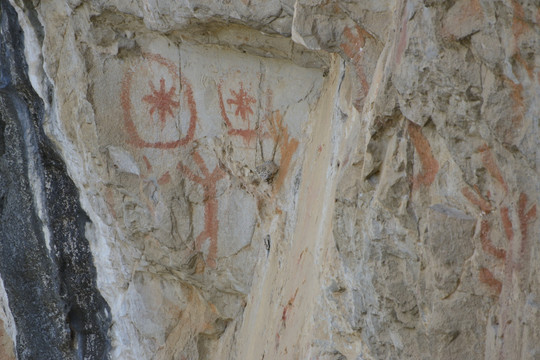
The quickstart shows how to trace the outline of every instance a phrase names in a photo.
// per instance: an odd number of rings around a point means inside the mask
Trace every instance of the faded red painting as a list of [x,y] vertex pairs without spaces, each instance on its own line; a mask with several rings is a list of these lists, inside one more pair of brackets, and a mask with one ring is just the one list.
[[[279,153],[279,170],[276,178],[274,182],[274,192],[277,193],[282,186],[288,173],[291,164],[292,158],[298,147],[300,141],[289,135],[289,130],[280,111],[273,109],[273,94],[271,90],[265,90],[266,101],[263,119],[254,126],[250,117],[255,114],[251,105],[257,104],[257,100],[245,89],[243,82],[238,82],[238,90],[229,90],[230,96],[224,102],[223,83],[218,84],[218,94],[222,118],[228,130],[229,136],[238,136],[242,138],[245,144],[254,148],[260,145],[261,162],[270,161],[274,161],[277,153]],[[235,116],[241,120],[242,128],[238,128],[234,126],[227,112],[225,102],[234,112]],[[264,154],[262,142],[271,141],[273,150],[270,154]],[[258,144],[253,140],[259,140]]]
[[153,82],[149,80],[149,85],[151,90],[151,94],[144,96],[142,100],[152,105],[149,114],[152,115],[157,110],[159,115],[160,125],[163,127],[166,121],[166,118],[169,114],[172,118],[174,115],[173,110],[179,107],[179,102],[172,99],[175,97],[175,92],[176,88],[172,87],[167,91],[165,91],[165,79],[161,77],[160,82],[160,87],[159,91],[155,89]]
[[[210,268],[215,268],[217,264],[219,222],[218,213],[219,205],[217,194],[218,183],[226,177],[226,172],[217,165],[212,171],[198,149],[192,150],[189,155],[189,160],[175,161],[177,169],[161,169],[154,161],[161,153],[174,155],[170,150],[195,144],[195,131],[199,121],[196,102],[190,82],[179,74],[178,65],[157,54],[145,53],[140,61],[127,70],[123,76],[121,99],[124,129],[127,135],[127,142],[137,148],[144,150],[139,155],[144,163],[141,169],[141,194],[151,214],[155,213],[155,205],[148,195],[152,190],[174,182],[175,172],[201,187],[204,207],[204,228],[196,237],[193,251],[206,252],[204,264]],[[220,114],[228,136],[240,138],[246,147],[260,155],[259,161],[263,163],[270,160],[279,162],[279,168],[273,180],[273,190],[276,194],[284,183],[292,163],[292,159],[299,145],[299,141],[291,135],[280,111],[272,109],[272,90],[262,90],[264,106],[258,96],[254,94],[250,83],[245,81],[244,74],[237,72],[229,74],[229,81],[225,82],[227,75],[218,82],[217,93],[220,109]],[[263,155],[263,141],[267,149],[273,148],[270,154]],[[231,77],[237,81],[230,81]]]
[[363,101],[369,90],[369,83],[363,67],[363,53],[367,38],[368,39],[373,39],[373,36],[364,29],[356,25],[354,28],[348,27],[345,28],[343,34],[346,40],[340,46],[343,52],[350,60],[354,68],[359,83],[358,90],[354,104],[357,109],[361,109]]
[[[483,195],[477,187],[464,187],[461,194],[482,211],[482,218],[480,222],[480,241],[482,250],[486,257],[488,265],[481,267],[478,274],[479,281],[489,287],[497,297],[500,306],[499,319],[495,320],[497,325],[496,333],[501,342],[498,359],[502,360],[511,357],[513,350],[509,348],[515,341],[519,341],[521,324],[516,317],[515,305],[518,300],[516,290],[530,281],[526,278],[531,275],[521,269],[529,269],[531,258],[531,239],[529,233],[531,227],[537,219],[537,205],[529,200],[528,196],[524,192],[520,192],[517,199],[513,198],[492,151],[488,146],[484,145],[477,149],[484,167],[495,185]],[[497,245],[492,233],[498,228],[502,231],[504,242]]]
[[[223,83],[220,83],[217,88],[221,115],[224,122],[227,128],[228,134],[234,136],[239,136],[244,139],[245,143],[248,147],[259,134],[258,129],[254,128],[251,117],[254,113],[252,106],[257,103],[256,99],[246,89],[243,82],[239,82],[239,89],[237,90],[230,89],[226,102],[224,102]],[[239,121],[232,121],[228,115],[225,103],[227,104],[228,108],[233,110],[236,118],[239,117]]]
[[[529,255],[530,241],[528,234],[529,227],[536,218],[536,204],[530,204],[526,194],[521,192],[516,203],[509,201],[503,201],[498,207],[498,214],[496,206],[492,205],[491,192],[483,196],[477,188],[464,187],[461,192],[469,201],[483,212],[485,217],[480,223],[480,239],[482,250],[488,255],[500,260],[504,264],[503,277],[496,276],[493,271],[486,267],[481,268],[479,272],[479,280],[490,287],[498,295],[502,293],[503,285],[511,289],[514,276],[522,267],[522,262],[528,261],[525,257]],[[486,144],[478,149],[485,169],[496,182],[500,188],[503,200],[508,198],[508,186],[490,148]],[[495,215],[498,215],[506,241],[506,249],[498,248],[493,242],[491,234]],[[515,243],[515,229],[519,229],[519,244]],[[519,221],[516,225],[512,221],[512,210]]]
[[397,44],[395,48],[395,62],[398,66],[400,64],[407,45],[408,39],[408,23],[407,12],[405,4],[402,0],[402,16],[400,29],[399,31]]
[[418,189],[421,186],[430,186],[434,181],[439,169],[439,164],[433,154],[430,143],[422,132],[421,127],[409,121],[407,129],[411,140],[421,162],[422,170],[418,174],[413,177],[412,186],[413,191]]
[[[532,79],[534,75],[535,66],[534,61],[531,57],[526,54],[522,54],[519,46],[521,42],[526,42],[529,37],[533,39],[538,36],[534,24],[536,19],[527,19],[525,15],[525,11],[522,5],[516,0],[511,0],[512,10],[513,8],[512,27],[512,31],[514,42],[511,51],[516,61],[523,66],[527,73],[528,77]],[[540,10],[537,11],[540,15]]]
[[210,268],[215,268],[218,246],[218,231],[219,227],[218,212],[217,187],[217,182],[225,177],[226,173],[217,166],[210,172],[204,160],[196,149],[192,154],[194,160],[198,167],[198,171],[202,176],[191,170],[180,161],[177,167],[188,179],[202,186],[203,192],[205,221],[204,222],[204,229],[197,237],[195,241],[195,250],[200,252],[204,243],[209,240],[209,245],[206,263]]
[[274,142],[275,146],[280,149],[280,155],[279,170],[277,176],[277,178],[274,183],[274,192],[278,192],[282,186],[288,173],[292,158],[298,147],[299,141],[293,137],[290,137],[288,129],[284,123],[282,115],[278,110],[270,114],[267,120],[269,124],[269,132]]
[[[186,144],[193,140],[198,119],[196,106],[191,85],[186,79],[179,76],[177,66],[172,62],[157,54],[145,53],[141,62],[126,72],[122,82],[121,102],[123,113],[123,124],[128,136],[128,143],[140,148],[172,149]],[[186,106],[189,113],[188,127],[184,134],[180,134],[177,129],[182,129],[180,113],[182,101]],[[140,89],[146,87],[146,91],[139,96]],[[148,139],[149,134],[154,134],[154,139]],[[179,94],[183,92],[183,99]]]

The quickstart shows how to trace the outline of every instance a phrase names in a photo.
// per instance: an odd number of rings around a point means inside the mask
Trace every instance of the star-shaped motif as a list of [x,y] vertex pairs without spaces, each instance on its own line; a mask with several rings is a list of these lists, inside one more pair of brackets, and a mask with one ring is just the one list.
[[254,103],[257,101],[253,97],[249,96],[243,87],[243,83],[240,81],[240,89],[237,93],[233,90],[230,91],[234,99],[228,99],[226,104],[232,105],[236,105],[236,109],[235,114],[236,116],[240,115],[245,122],[248,118],[249,114],[253,114],[253,110],[251,108],[250,103]]
[[160,82],[160,87],[159,91],[155,89],[153,83],[149,80],[149,84],[152,94],[145,96],[141,99],[151,105],[150,111],[150,115],[153,115],[156,109],[162,126],[164,126],[166,119],[167,114],[173,117],[173,108],[178,108],[180,104],[172,99],[175,95],[176,87],[171,87],[167,93],[165,90],[165,79],[161,77]]

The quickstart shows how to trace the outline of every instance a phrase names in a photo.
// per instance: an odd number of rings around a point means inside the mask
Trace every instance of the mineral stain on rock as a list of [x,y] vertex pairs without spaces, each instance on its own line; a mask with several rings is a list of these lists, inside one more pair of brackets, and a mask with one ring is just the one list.
[[107,359],[110,343],[107,333],[111,322],[109,308],[96,287],[96,271],[93,263],[88,241],[85,237],[85,226],[89,220],[79,203],[79,195],[56,149],[43,132],[44,104],[30,84],[24,52],[23,34],[18,22],[18,15],[8,1],[2,0],[0,4],[0,245],[0,275],[5,285],[17,331],[16,348],[17,359]]
[[372,0],[126,1],[0,0],[0,342],[2,359],[322,359],[536,359],[540,354],[540,283],[538,199],[538,139],[539,35],[540,11],[533,0],[456,0],[452,1]]

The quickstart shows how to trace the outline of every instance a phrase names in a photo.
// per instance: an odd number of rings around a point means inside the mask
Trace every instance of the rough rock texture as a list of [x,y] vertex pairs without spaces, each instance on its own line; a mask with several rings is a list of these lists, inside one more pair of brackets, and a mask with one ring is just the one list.
[[7,295],[0,318],[4,332],[0,332],[5,359],[13,358],[13,339],[17,347],[17,359],[106,358],[109,346],[107,334],[110,321],[108,307],[96,288],[96,274],[87,240],[84,234],[87,217],[80,206],[77,191],[55,149],[45,136],[41,127],[43,116],[43,103],[33,90],[26,74],[21,29],[18,25],[16,12],[5,0],[0,5],[0,81],[0,258],[0,271],[3,282],[0,292]]
[[540,117],[540,4],[534,1],[502,0],[352,0],[102,1],[52,0],[46,1],[2,0],[0,42],[0,359],[53,359],[540,359],[540,230],[537,209],[540,194],[538,121]]

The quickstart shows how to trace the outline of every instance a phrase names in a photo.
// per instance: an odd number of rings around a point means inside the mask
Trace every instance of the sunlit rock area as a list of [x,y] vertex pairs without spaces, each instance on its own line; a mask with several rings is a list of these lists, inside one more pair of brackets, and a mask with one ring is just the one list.
[[117,360],[272,359],[368,360],[377,359],[540,359],[540,223],[537,212],[540,193],[539,165],[540,71],[540,3],[532,0],[111,0],[0,0],[0,360],[105,359]]

